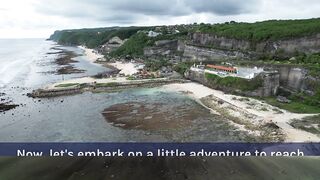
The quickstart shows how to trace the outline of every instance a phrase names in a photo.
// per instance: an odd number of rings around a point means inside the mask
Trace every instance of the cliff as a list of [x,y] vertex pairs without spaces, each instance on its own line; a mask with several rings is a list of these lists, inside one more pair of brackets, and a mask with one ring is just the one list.
[[201,33],[197,32],[195,33],[191,33],[190,36],[191,44],[198,46],[210,47],[214,49],[218,49],[231,50],[241,52],[247,52],[253,54],[257,56],[263,54],[281,55],[290,57],[297,53],[304,53],[308,54],[320,52],[320,33],[313,35],[302,37],[288,39],[278,40],[270,40],[258,42],[253,42],[249,41],[223,37],[210,33]]
[[221,60],[240,59],[250,59],[251,55],[252,56],[250,53],[246,53],[238,51],[230,50],[217,49],[211,48],[202,47],[191,45],[185,45],[184,47],[183,56],[186,60],[197,61],[216,60]]
[[303,92],[309,95],[314,95],[317,93],[318,89],[320,86],[320,79],[310,76],[308,70],[302,67],[298,67],[285,65],[270,65],[262,67],[264,68],[277,70],[279,73],[280,82],[280,86],[286,90],[292,92]]
[[148,57],[153,56],[166,56],[176,54],[176,52],[181,52],[180,55],[182,55],[184,61],[188,61],[227,60],[251,60],[258,59],[263,56],[276,56],[282,58],[290,58],[300,53],[311,54],[320,52],[320,33],[318,34],[308,36],[289,39],[270,41],[272,40],[257,42],[253,42],[245,40],[234,39],[225,37],[221,37],[211,33],[201,33],[198,32],[194,33],[190,33],[188,39],[183,41],[179,40],[166,40],[160,41],[153,46],[144,49],[144,55]]
[[158,55],[164,56],[171,55],[178,51],[178,40],[158,40],[160,41],[156,41],[154,46],[150,47],[148,47],[144,48],[144,55],[148,57],[155,56],[160,56]]

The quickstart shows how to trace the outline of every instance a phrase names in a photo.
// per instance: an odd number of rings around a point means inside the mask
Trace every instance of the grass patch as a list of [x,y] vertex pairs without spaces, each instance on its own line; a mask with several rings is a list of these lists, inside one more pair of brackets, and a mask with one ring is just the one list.
[[245,79],[236,77],[221,77],[217,75],[208,73],[205,74],[206,77],[209,81],[210,85],[215,86],[223,87],[227,87],[237,89],[243,91],[252,91],[257,89],[263,85],[263,80],[259,77],[253,78],[255,79],[249,80]]
[[61,84],[54,86],[57,87],[61,87],[62,88],[67,87],[71,87],[81,85],[78,83],[69,83],[65,84]]
[[311,133],[320,135],[320,115],[316,116],[314,116],[305,118],[301,120],[293,120],[290,124],[295,128],[297,128]]
[[196,63],[194,62],[182,62],[180,63],[179,63],[173,66],[175,67],[173,67],[174,71],[175,71],[182,75],[184,75],[185,72],[194,64]]
[[137,79],[133,76],[130,76],[125,79],[129,80],[135,80]]
[[97,82],[96,87],[115,87],[119,85],[119,84],[115,82],[112,82],[108,83],[98,83]]
[[318,106],[314,106],[306,104],[302,101],[293,101],[290,103],[284,103],[278,102],[276,98],[272,97],[268,97],[270,98],[263,98],[263,100],[264,100],[269,104],[291,112],[296,113],[320,113],[320,107]]

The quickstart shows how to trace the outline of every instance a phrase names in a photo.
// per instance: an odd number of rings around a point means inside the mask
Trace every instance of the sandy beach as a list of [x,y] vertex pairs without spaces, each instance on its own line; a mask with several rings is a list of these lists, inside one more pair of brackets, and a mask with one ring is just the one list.
[[[126,76],[130,76],[137,73],[138,72],[137,65],[139,65],[138,63],[128,62],[124,62],[116,61],[118,62],[108,63],[104,63],[107,67],[111,67],[110,66],[120,70],[119,74],[123,74]],[[84,51],[85,56],[87,57],[86,59],[92,63],[96,63],[97,60],[102,59],[102,63],[103,61],[105,56],[99,53],[95,51],[97,50],[87,48],[83,46],[79,46],[79,48],[83,49]]]
[[138,69],[136,67],[138,64],[130,62],[120,62],[118,61],[114,63],[108,63],[108,65],[112,66],[120,70],[119,74],[124,74],[125,76],[129,76],[137,73],[138,71]]
[[104,59],[104,55],[101,54],[97,52],[93,49],[90,49],[83,46],[77,46],[81,49],[84,50],[84,54],[91,63],[95,63],[98,59]]
[[222,105],[216,104],[226,111],[230,115],[241,119],[245,119],[249,121],[254,125],[264,124],[270,122],[275,123],[282,130],[285,135],[285,141],[288,142],[308,142],[306,141],[318,142],[320,141],[320,137],[311,133],[294,128],[289,124],[291,120],[296,119],[301,119],[309,116],[313,116],[315,114],[298,114],[289,112],[270,105],[258,100],[250,98],[245,98],[240,96],[230,95],[223,93],[222,91],[214,90],[197,83],[186,83],[182,84],[169,84],[162,87],[168,91],[183,92],[194,98],[196,100],[200,100],[207,97],[212,96],[217,100],[221,100],[227,102]]

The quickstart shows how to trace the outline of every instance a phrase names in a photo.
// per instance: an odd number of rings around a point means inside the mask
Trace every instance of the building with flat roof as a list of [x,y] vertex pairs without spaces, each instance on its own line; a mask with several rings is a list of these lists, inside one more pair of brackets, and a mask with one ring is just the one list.
[[213,74],[218,75],[222,77],[226,77],[229,76],[243,78],[248,79],[252,79],[254,78],[261,73],[264,72],[264,69],[255,67],[254,68],[248,67],[234,67],[230,66],[214,65],[208,64],[203,66],[201,62],[200,65],[198,65],[194,64],[190,69],[191,71],[195,71],[200,72]]
[[211,64],[205,66],[210,70],[218,71],[222,72],[220,71],[224,72],[237,74],[238,72],[237,68],[233,67],[220,66],[216,65],[209,65]]

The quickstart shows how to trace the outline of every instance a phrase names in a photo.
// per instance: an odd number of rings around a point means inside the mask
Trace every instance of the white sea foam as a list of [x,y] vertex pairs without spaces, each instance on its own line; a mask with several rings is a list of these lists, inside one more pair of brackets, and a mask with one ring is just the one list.
[[41,50],[41,45],[39,45],[40,40],[31,41],[33,40],[0,40],[0,87],[9,84],[17,78],[23,76],[27,74],[31,64],[38,55]]

